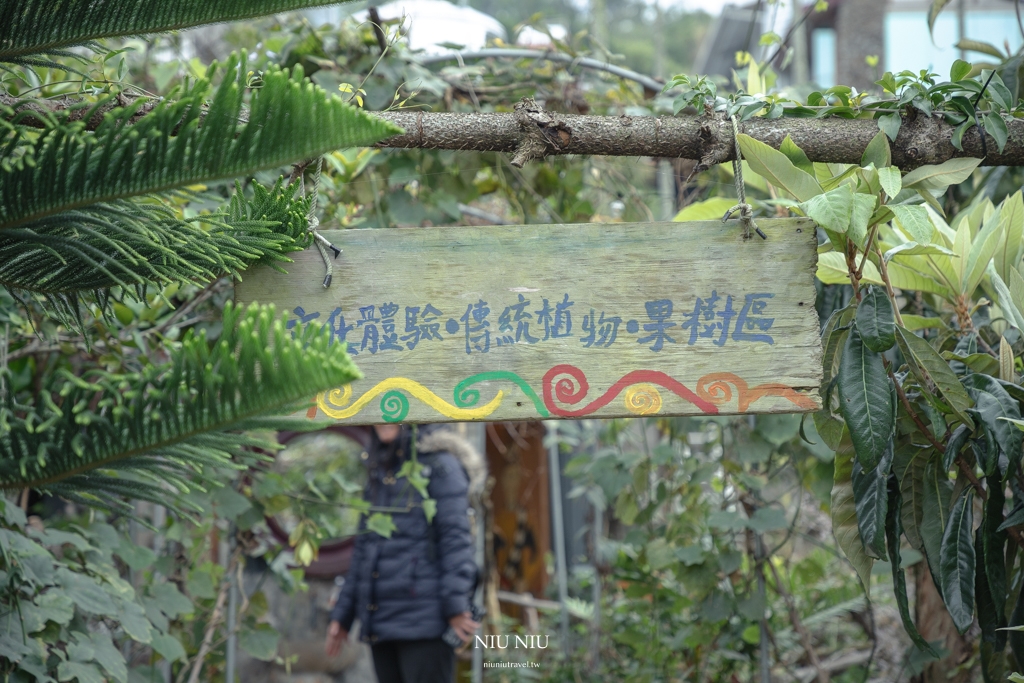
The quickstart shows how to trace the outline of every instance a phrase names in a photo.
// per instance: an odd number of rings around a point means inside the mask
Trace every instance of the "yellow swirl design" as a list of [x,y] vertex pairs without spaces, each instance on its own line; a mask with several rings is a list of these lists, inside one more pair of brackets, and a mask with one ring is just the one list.
[[625,390],[624,401],[626,409],[633,414],[644,415],[657,414],[661,410],[663,402],[660,393],[655,385],[646,383],[631,385]]
[[382,381],[363,394],[350,406],[346,406],[352,398],[352,390],[350,385],[327,392],[322,392],[317,395],[317,406],[328,416],[335,419],[346,419],[359,413],[365,406],[382,393],[396,389],[404,391],[445,416],[457,420],[476,420],[486,418],[499,407],[503,399],[504,392],[499,390],[494,398],[487,404],[476,408],[460,408],[445,401],[421,383],[402,377],[393,377]]

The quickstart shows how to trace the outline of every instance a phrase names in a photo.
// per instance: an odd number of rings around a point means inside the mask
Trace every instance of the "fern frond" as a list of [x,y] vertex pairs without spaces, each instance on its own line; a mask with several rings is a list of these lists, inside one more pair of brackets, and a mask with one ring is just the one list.
[[[181,99],[153,102],[143,97],[104,113],[102,122],[91,132],[84,129],[92,114],[110,103],[105,99],[90,104],[87,112],[77,112],[75,121],[67,111],[55,112],[42,131],[28,136],[15,125],[0,132],[0,148],[7,148],[0,171],[0,230],[20,227],[68,211],[103,202],[244,175],[310,158],[334,149],[372,144],[399,131],[395,126],[340,101],[303,77],[301,66],[290,71],[274,67],[264,73],[261,87],[254,90],[246,113],[243,106],[247,89],[245,64],[233,55],[226,63],[223,83],[214,90],[209,80],[201,80],[182,93]],[[26,101],[3,106],[5,118],[16,118],[32,105]],[[207,71],[210,78],[217,72],[216,64]]]
[[8,60],[4,60],[7,64],[11,64],[32,69],[39,68],[54,69],[77,75],[88,79],[88,74],[84,71],[77,69],[69,64],[55,61],[52,57],[67,56],[71,57],[77,61],[83,61],[80,55],[66,55],[61,50],[56,53],[50,53],[41,56],[27,57],[15,57]]
[[154,283],[160,286],[173,282],[205,282],[223,275],[235,275],[247,267],[259,264],[274,265],[290,261],[286,254],[307,247],[311,238],[307,228],[308,199],[294,196],[298,185],[285,187],[282,179],[271,189],[254,183],[251,199],[238,188],[225,213],[209,214],[190,219],[180,219],[174,208],[154,198],[140,198],[101,203],[48,216],[19,228],[0,231],[0,283],[8,288],[52,297],[78,295],[120,286],[129,297],[137,286]]
[[338,4],[340,0],[28,0],[0,0],[0,61],[8,61],[14,57],[51,51],[63,46],[77,45],[96,38],[145,34],[249,18],[310,7]]
[[316,392],[348,383],[360,376],[341,345],[330,345],[327,331],[307,326],[294,336],[270,307],[251,306],[246,310],[229,305],[225,308],[222,337],[211,345],[203,334],[189,334],[165,364],[127,375],[96,370],[78,377],[66,372],[55,375],[29,406],[17,404],[9,397],[0,407],[0,489],[33,488],[65,496],[93,496],[116,508],[118,499],[134,496],[171,505],[176,495],[164,483],[181,485],[185,481],[202,483],[209,468],[238,467],[253,459],[252,446],[270,446],[257,438],[236,432],[280,425],[277,415],[301,409]]

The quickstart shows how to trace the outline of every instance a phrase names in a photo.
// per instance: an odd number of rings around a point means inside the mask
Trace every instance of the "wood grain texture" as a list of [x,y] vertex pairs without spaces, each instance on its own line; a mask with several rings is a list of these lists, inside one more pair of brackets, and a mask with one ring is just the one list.
[[768,240],[744,240],[735,222],[545,225],[329,231],[322,233],[344,251],[336,261],[332,287],[322,288],[324,265],[315,248],[297,254],[286,275],[265,268],[249,271],[236,287],[237,302],[274,303],[293,320],[329,326],[336,343],[346,342],[365,378],[320,396],[307,417],[362,425],[394,421],[440,421],[791,412],[816,411],[822,371],[819,326],[815,309],[816,234],[808,219],[760,219]]

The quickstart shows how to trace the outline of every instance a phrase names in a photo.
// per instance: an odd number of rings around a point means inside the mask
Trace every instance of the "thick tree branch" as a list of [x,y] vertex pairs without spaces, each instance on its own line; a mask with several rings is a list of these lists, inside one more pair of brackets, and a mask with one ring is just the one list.
[[[377,143],[377,147],[441,149],[513,153],[515,165],[552,155],[640,156],[695,159],[708,166],[734,159],[731,124],[720,117],[694,116],[601,116],[562,114],[542,110],[532,99],[524,98],[511,113],[440,113],[405,111],[376,112],[377,116],[404,128],[406,132]],[[905,170],[958,157],[983,158],[982,165],[1024,166],[1024,118],[1008,122],[1009,136],[1003,152],[998,154],[996,142],[989,136],[985,158],[979,130],[975,126],[962,136],[963,151],[955,149],[950,142],[953,128],[940,117],[929,117],[919,114],[904,120],[896,140],[891,143],[893,165]],[[775,119],[755,118],[740,124],[740,131],[777,149],[788,134],[813,162],[859,163],[865,147],[879,130],[874,119],[815,118],[783,118]],[[73,108],[77,117],[85,118],[89,106],[79,98],[22,100],[0,93],[0,105],[13,108],[21,124],[42,127],[44,114]],[[131,102],[135,97],[125,92],[90,116],[85,127],[94,128],[108,109]],[[155,102],[144,105],[136,116],[145,115]]]
[[[562,133],[558,139],[551,137],[543,156],[563,154],[622,156],[641,156],[696,159],[712,165],[733,159],[732,130],[729,121],[696,116],[654,117],[574,115],[545,112],[544,133],[556,128]],[[445,149],[502,152],[539,158],[535,150],[536,132],[523,124],[523,104],[535,114],[533,103],[521,103],[513,113],[438,113],[399,111],[378,112],[379,117],[403,127],[407,133],[377,143],[377,147]],[[740,124],[740,131],[777,149],[788,134],[814,162],[859,163],[865,147],[879,130],[874,120],[831,117],[819,119],[800,118],[752,119]],[[954,128],[937,117],[918,116],[904,121],[896,140],[891,144],[893,164],[905,170],[928,164],[936,164],[955,157],[983,157],[982,143],[976,126],[963,136],[963,152],[954,148],[949,140]],[[1024,165],[1024,119],[1009,122],[1009,139],[1002,154],[995,152],[995,140],[988,139],[989,156],[983,160],[982,165]]]

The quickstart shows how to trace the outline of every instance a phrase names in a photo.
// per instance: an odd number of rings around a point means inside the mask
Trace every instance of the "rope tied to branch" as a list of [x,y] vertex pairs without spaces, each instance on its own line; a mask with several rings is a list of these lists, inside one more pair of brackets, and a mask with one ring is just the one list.
[[753,221],[753,210],[750,204],[746,202],[745,191],[745,185],[742,173],[742,156],[738,140],[739,130],[736,116],[732,114],[731,118],[734,136],[735,156],[733,161],[734,177],[738,200],[738,204],[729,209],[723,217],[722,222],[726,222],[734,213],[738,212],[743,231],[744,239],[750,239],[752,229],[763,239],[768,239],[765,234]]
[[[335,259],[343,252],[318,232],[319,222],[316,213],[322,170],[323,157],[319,157],[314,161],[316,165],[309,209],[307,215],[308,229],[312,235],[314,242],[324,261],[326,273],[323,282],[323,287],[328,288],[332,282],[333,274],[333,267],[327,248],[333,250]],[[304,174],[300,175],[302,194],[306,196]]]

